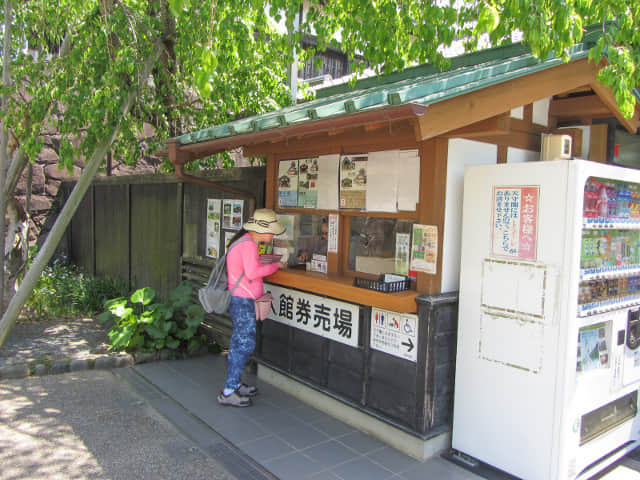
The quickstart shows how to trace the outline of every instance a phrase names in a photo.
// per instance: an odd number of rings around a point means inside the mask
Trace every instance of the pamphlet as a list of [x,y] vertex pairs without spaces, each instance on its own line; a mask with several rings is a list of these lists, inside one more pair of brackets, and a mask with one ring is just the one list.
[[307,158],[298,160],[298,193],[297,206],[305,208],[317,208],[318,202],[318,181],[319,169],[318,158]]
[[243,200],[231,199],[225,199],[223,202],[223,228],[238,230],[243,226]]
[[207,199],[207,206],[206,237],[206,256],[214,258],[218,258],[219,256],[221,225],[221,199]]
[[438,243],[437,230],[436,226],[423,225],[413,224],[413,240],[411,250],[411,258],[410,269],[432,274],[436,274],[437,258],[437,247]]
[[368,154],[362,154],[358,155],[345,155],[340,158],[340,208],[360,209],[364,209],[366,205],[367,175],[367,166]]
[[279,162],[278,177],[278,207],[298,207],[298,160],[283,160]]
[[410,234],[406,233],[397,233],[396,236],[395,268],[395,273],[403,275],[408,275],[409,271],[410,240]]

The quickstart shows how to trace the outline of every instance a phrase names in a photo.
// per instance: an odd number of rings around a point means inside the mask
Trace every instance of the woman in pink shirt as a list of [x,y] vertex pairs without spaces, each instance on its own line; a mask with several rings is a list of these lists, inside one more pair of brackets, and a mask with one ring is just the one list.
[[261,264],[258,253],[259,242],[270,243],[274,235],[284,234],[285,227],[277,221],[276,213],[269,209],[257,209],[242,228],[232,239],[228,247],[227,260],[228,283],[230,287],[240,280],[232,295],[230,306],[228,311],[232,319],[232,332],[228,356],[228,372],[224,388],[217,398],[219,404],[240,407],[251,406],[251,396],[257,395],[257,388],[242,383],[240,377],[249,357],[254,351],[256,343],[256,327],[255,300],[263,295],[263,277],[275,273],[283,264]]

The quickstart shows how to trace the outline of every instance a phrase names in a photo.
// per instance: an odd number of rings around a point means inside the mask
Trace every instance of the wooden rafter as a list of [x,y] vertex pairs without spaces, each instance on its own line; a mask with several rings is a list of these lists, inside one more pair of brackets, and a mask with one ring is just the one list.
[[593,94],[591,95],[568,97],[552,100],[549,109],[549,115],[556,118],[559,121],[571,121],[588,119],[612,117],[614,114],[598,95]]

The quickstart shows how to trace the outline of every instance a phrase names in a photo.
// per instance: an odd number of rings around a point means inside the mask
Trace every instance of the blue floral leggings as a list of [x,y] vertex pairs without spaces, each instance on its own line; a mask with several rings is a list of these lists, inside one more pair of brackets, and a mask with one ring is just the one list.
[[239,388],[241,384],[241,374],[245,367],[249,357],[254,351],[256,344],[256,321],[254,300],[251,298],[232,296],[230,306],[228,311],[232,319],[232,334],[230,342],[228,357],[228,369],[227,378],[224,388],[235,390]]

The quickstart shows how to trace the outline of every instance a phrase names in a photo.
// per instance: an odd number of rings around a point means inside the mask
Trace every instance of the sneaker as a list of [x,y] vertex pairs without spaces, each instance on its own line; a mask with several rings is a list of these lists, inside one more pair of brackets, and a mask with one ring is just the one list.
[[258,394],[258,390],[256,386],[250,385],[252,386],[242,383],[238,389],[236,390],[239,395],[241,396],[248,397],[252,397]]
[[243,407],[247,407],[251,405],[251,399],[245,396],[239,395],[239,389],[227,396],[225,396],[222,392],[218,395],[217,400],[219,404],[224,406]]

